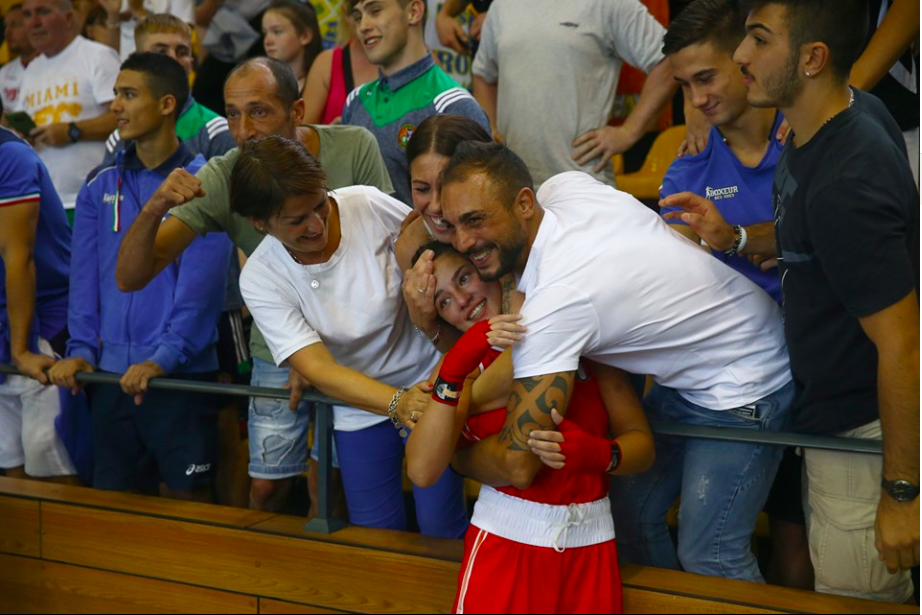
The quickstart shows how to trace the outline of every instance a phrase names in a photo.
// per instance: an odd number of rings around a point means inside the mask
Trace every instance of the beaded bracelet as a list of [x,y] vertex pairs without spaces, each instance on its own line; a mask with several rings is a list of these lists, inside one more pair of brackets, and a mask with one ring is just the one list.
[[731,225],[734,232],[735,239],[733,244],[730,249],[729,249],[724,252],[726,256],[731,257],[738,255],[745,247],[748,239],[748,234],[744,226],[738,225]]

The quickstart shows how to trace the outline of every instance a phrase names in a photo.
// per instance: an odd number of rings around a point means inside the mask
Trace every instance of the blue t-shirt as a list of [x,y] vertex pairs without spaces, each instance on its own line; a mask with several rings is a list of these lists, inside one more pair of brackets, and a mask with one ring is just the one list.
[[[34,257],[36,284],[36,298],[35,313],[30,339],[30,349],[37,353],[37,336],[52,339],[65,328],[67,321],[67,309],[71,235],[64,209],[44,164],[32,148],[12,132],[0,127],[0,208],[24,205],[39,207],[39,217],[35,236]],[[0,362],[8,364],[10,357],[10,334],[7,310],[6,281],[5,265],[0,258]]]
[[[712,201],[728,223],[746,226],[761,222],[771,222],[774,218],[772,202],[772,183],[782,147],[774,137],[783,118],[778,112],[771,132],[772,138],[765,154],[757,166],[752,168],[744,166],[724,141],[716,127],[711,127],[708,143],[704,151],[697,155],[677,158],[667,171],[660,189],[660,198],[688,190]],[[750,262],[746,256],[727,257],[723,252],[712,251],[713,255],[764,289],[776,302],[781,303],[780,282],[776,268],[765,272]],[[662,208],[662,214],[681,210],[677,207]],[[670,220],[669,224],[686,224],[680,220]]]

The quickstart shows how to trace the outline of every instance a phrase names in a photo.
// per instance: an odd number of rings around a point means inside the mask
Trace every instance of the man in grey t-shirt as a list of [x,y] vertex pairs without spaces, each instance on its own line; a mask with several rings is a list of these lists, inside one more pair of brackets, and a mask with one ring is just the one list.
[[[614,186],[614,177],[609,158],[630,148],[645,132],[675,91],[672,75],[660,49],[665,30],[638,0],[506,0],[492,5],[484,23],[480,45],[472,67],[474,96],[489,116],[494,133],[527,162],[537,186],[556,173],[574,170],[590,173],[597,179]],[[623,61],[649,74],[637,105],[621,127],[607,126],[614,102],[619,74]]]
[[[394,191],[374,137],[364,128],[343,126],[309,126],[301,124],[304,108],[295,78],[288,65],[268,58],[255,58],[239,65],[227,78],[224,90],[229,129],[238,145],[249,139],[278,135],[299,140],[327,171],[330,189],[354,185],[372,185],[389,194]],[[180,255],[198,234],[224,231],[245,254],[250,255],[264,238],[247,219],[230,212],[230,174],[237,157],[237,149],[209,161],[195,176],[179,171],[172,173],[143,209],[122,242],[115,278],[124,292],[141,289],[167,265]],[[300,403],[302,388],[299,379],[289,380],[288,370],[276,367],[260,332],[254,327],[251,332],[251,350],[254,360],[251,385],[278,388],[290,382],[292,391],[288,406],[273,400],[251,398],[249,413],[250,465],[250,508],[277,511],[284,505],[295,477],[308,469],[306,439],[309,422],[308,404]]]

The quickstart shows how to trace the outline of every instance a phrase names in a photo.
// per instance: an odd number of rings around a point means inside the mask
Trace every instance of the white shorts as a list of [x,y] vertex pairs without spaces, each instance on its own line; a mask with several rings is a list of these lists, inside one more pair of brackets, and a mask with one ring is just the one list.
[[[25,473],[34,477],[73,475],[76,471],[54,427],[54,421],[60,412],[59,388],[51,385],[45,386],[32,379],[22,376],[7,376],[5,382],[0,385],[0,468],[7,469],[25,466]],[[52,357],[53,352],[49,343],[43,339],[38,343],[41,353]]]
[[527,500],[506,494],[484,484],[481,488],[475,507],[471,524],[485,531],[508,540],[537,547],[551,548],[562,553],[565,549],[589,546],[615,540],[615,530],[608,496],[593,502],[565,505],[550,505]]

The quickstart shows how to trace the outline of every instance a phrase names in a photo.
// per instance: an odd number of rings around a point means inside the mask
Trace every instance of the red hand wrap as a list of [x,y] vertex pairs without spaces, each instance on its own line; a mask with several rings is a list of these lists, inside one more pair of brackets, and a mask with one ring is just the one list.
[[591,473],[606,473],[612,461],[612,445],[617,443],[586,432],[577,423],[564,418],[557,428],[560,433],[564,435],[564,442],[560,443],[561,453],[566,457],[564,469],[575,471]]
[[451,405],[457,405],[463,386],[465,378],[480,365],[490,348],[490,344],[487,340],[487,334],[492,328],[487,320],[483,320],[472,326],[456,343],[448,354],[444,358],[432,396],[434,400]]

